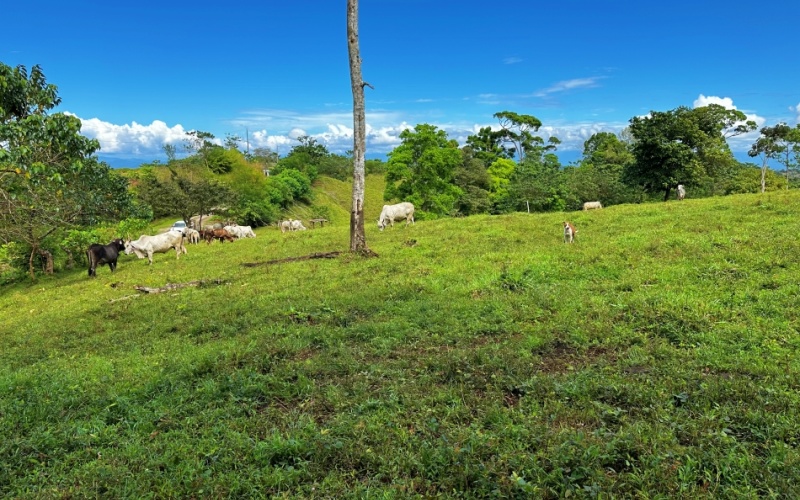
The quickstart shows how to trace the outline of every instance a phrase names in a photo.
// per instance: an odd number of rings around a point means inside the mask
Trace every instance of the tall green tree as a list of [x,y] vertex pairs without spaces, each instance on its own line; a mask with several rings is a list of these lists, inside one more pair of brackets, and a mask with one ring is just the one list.
[[754,144],[749,152],[750,156],[754,156],[758,155],[763,157],[762,167],[762,171],[766,171],[766,159],[774,159],[784,167],[788,190],[791,170],[797,170],[798,164],[798,156],[800,156],[800,125],[796,128],[792,128],[784,123],[779,123],[772,127],[763,127],[760,131],[760,136]]
[[505,212],[510,203],[510,194],[511,180],[516,170],[517,165],[512,159],[499,158],[488,167],[487,172],[490,180],[489,185],[489,198],[496,213]]
[[48,83],[39,65],[32,67],[30,73],[21,64],[14,69],[0,62],[0,241],[7,243],[12,241],[25,244],[29,250],[29,275],[35,279],[36,256],[44,258],[46,272],[53,272],[53,259],[51,249],[56,246],[53,237],[59,231],[115,218],[125,218],[127,212],[135,212],[135,206],[127,191],[127,183],[92,155],[99,149],[99,143],[80,134],[81,122],[75,117],[60,113],[48,113],[61,102],[55,85]]
[[297,140],[300,144],[293,147],[287,156],[291,156],[293,154],[306,154],[310,158],[313,163],[316,163],[330,154],[326,146],[313,137],[305,135],[297,138]]
[[461,215],[469,215],[488,212],[491,208],[491,204],[489,191],[491,187],[491,180],[483,160],[477,157],[471,146],[467,145],[462,148],[462,163],[456,170],[454,174],[454,183],[463,192],[456,203],[456,212]]
[[691,185],[715,175],[735,160],[725,139],[755,129],[754,121],[747,121],[744,113],[713,104],[705,107],[692,109],[681,107],[665,112],[652,111],[649,116],[631,118],[629,130],[634,139],[632,150],[635,160],[626,168],[625,177],[630,183],[642,185],[649,192],[664,192],[664,201],[668,200],[671,190],[679,184]]
[[209,152],[216,147],[219,147],[212,141],[216,138],[212,133],[198,130],[190,130],[186,135],[183,146],[188,155],[198,157],[206,168],[209,168]]
[[506,149],[509,153],[516,156],[519,162],[524,161],[529,152],[534,149],[543,142],[540,137],[534,136],[532,132],[537,132],[543,123],[537,118],[531,115],[520,114],[509,111],[502,111],[493,115],[499,122],[502,134],[500,136],[503,141],[512,143],[513,147]]
[[179,189],[184,194],[175,202],[174,211],[180,215],[182,219],[188,223],[193,215],[201,214],[200,223],[202,227],[202,214],[211,214],[212,210],[225,212],[229,208],[236,203],[236,194],[225,185],[213,178],[204,178],[194,181],[184,177],[178,177],[175,181]]
[[564,174],[559,159],[552,151],[537,155],[529,154],[526,160],[518,164],[512,176],[509,188],[509,210],[525,210],[529,208],[532,211],[557,211],[566,209],[567,198]]
[[631,191],[623,181],[623,173],[626,167],[635,160],[627,144],[621,141],[617,135],[609,132],[601,132],[592,135],[584,144],[583,155],[578,165],[569,169],[567,173],[570,198],[568,206],[572,208],[577,208],[585,201],[599,200],[605,205],[611,205],[631,201]]
[[449,215],[453,210],[462,192],[454,183],[454,173],[461,164],[462,156],[456,141],[448,138],[446,132],[431,124],[419,124],[413,130],[407,129],[400,133],[401,144],[388,154],[388,161],[386,176],[385,201],[394,199],[413,202],[422,211],[437,215]]
[[185,203],[184,199],[186,195],[180,188],[178,184],[171,179],[161,180],[156,176],[153,167],[149,166],[139,168],[137,174],[137,182],[136,193],[139,200],[151,207],[154,217],[158,218],[176,215],[176,206]]
[[294,146],[286,156],[279,159],[275,172],[278,173],[285,169],[294,169],[305,173],[309,178],[313,180],[318,176],[321,166],[330,155],[330,153],[324,144],[318,142],[315,138],[308,136],[300,136],[297,139],[300,144]]
[[513,158],[513,149],[509,150],[504,144],[507,133],[506,129],[494,130],[490,127],[484,127],[479,129],[478,133],[467,137],[466,146],[470,147],[472,151],[471,156],[481,160],[486,167],[499,159],[509,159]]
[[759,157],[762,159],[761,172],[761,191],[763,194],[766,190],[766,183],[767,171],[770,159],[779,159],[786,148],[781,139],[781,135],[785,133],[784,127],[788,128],[784,124],[780,124],[774,127],[762,127],[760,136],[751,147],[747,154],[752,157]]

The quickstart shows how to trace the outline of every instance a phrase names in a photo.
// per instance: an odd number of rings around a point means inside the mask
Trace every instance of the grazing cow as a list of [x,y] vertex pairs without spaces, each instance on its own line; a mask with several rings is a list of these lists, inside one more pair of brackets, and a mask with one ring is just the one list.
[[564,239],[565,243],[573,243],[575,236],[577,232],[576,228],[569,222],[565,221],[564,224]]
[[190,243],[195,244],[199,243],[200,239],[200,234],[197,230],[190,228],[186,230],[186,236]]
[[280,227],[282,232],[290,231],[305,230],[307,229],[300,220],[289,219],[280,223]]
[[394,205],[384,205],[378,221],[378,226],[381,231],[388,225],[394,226],[394,221],[405,219],[406,221],[406,226],[410,223],[414,224],[414,212],[415,208],[413,204],[409,202],[402,202]]
[[686,194],[684,186],[680,183],[677,187],[677,196],[679,201],[683,200],[684,199]]
[[158,253],[164,253],[173,248],[176,250],[176,259],[178,259],[181,253],[187,254],[188,253],[184,244],[184,240],[186,236],[186,231],[179,232],[171,231],[153,236],[145,235],[141,235],[138,240],[125,242],[125,253],[130,254],[135,253],[139,259],[147,257],[151,265],[153,261],[153,254]]
[[601,209],[603,208],[601,202],[597,201],[594,201],[590,202],[585,202],[583,205],[583,209],[584,211],[594,209]]
[[246,226],[230,225],[223,228],[228,231],[231,235],[237,238],[246,238],[250,237],[255,238],[255,234],[250,226]]
[[115,270],[119,254],[125,249],[125,242],[121,239],[115,239],[107,245],[91,244],[87,250],[87,259],[89,264],[88,275],[96,277],[96,268],[107,263],[112,273]]
[[235,239],[226,229],[223,228],[219,229],[205,229],[203,232],[203,237],[209,245],[215,238],[221,242],[228,241],[233,242]]
[[227,225],[222,228],[229,233],[229,235],[236,239],[243,237],[239,235],[239,226],[229,225]]

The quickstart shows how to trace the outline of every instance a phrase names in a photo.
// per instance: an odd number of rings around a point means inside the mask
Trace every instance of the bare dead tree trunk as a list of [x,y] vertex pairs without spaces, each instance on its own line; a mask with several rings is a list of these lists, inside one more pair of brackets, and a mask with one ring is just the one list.
[[370,85],[362,80],[361,63],[358,34],[358,0],[347,0],[347,35],[353,103],[354,131],[354,162],[352,202],[350,225],[350,252],[369,253],[366,242],[364,224],[365,159],[365,115],[364,86]]

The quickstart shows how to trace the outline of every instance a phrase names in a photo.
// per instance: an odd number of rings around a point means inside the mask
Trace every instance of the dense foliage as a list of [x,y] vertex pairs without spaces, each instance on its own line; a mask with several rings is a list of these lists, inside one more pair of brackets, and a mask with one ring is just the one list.
[[[555,153],[561,141],[552,136],[545,140],[536,134],[543,124],[536,117],[505,111],[494,114],[499,121],[499,128],[484,127],[467,139],[460,158],[454,155],[455,144],[444,131],[426,123],[401,133],[402,143],[389,154],[384,199],[410,201],[418,205],[424,215],[469,215],[479,213],[501,214],[517,211],[555,211],[580,209],[584,202],[598,200],[605,206],[656,200],[660,193],[666,201],[677,184],[683,184],[696,197],[755,191],[758,185],[750,166],[738,162],[732,154],[726,139],[755,130],[755,124],[739,111],[713,105],[692,109],[681,107],[665,112],[652,111],[648,116],[631,118],[631,125],[618,136],[608,132],[596,133],[585,142],[582,158],[575,165],[563,166]],[[783,126],[762,129],[762,137],[753,148],[752,155],[764,157],[762,191],[784,188],[791,179],[790,170],[796,169],[800,152],[800,131]],[[787,170],[783,181],[766,171],[766,160],[780,158]]]
[[457,143],[448,139],[445,131],[428,124],[419,124],[413,130],[407,129],[400,133],[402,143],[389,154],[386,175],[387,184],[384,196],[386,200],[400,199],[414,203],[421,214],[427,213],[435,216],[450,215],[462,192],[454,182],[454,175],[463,158]]
[[41,68],[34,66],[29,73],[23,65],[12,68],[0,62],[0,244],[14,244],[14,253],[28,253],[27,266],[30,277],[34,278],[39,258],[45,273],[53,273],[54,257],[68,230],[96,225],[106,221],[116,221],[133,216],[147,216],[149,211],[146,207],[137,207],[127,189],[127,182],[94,156],[100,143],[80,135],[81,121],[75,117],[62,113],[48,113],[60,103],[56,86],[47,83]]

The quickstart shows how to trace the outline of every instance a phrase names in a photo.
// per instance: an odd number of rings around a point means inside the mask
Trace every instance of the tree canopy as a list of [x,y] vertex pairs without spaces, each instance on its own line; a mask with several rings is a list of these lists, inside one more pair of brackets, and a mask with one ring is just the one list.
[[652,111],[648,116],[631,118],[629,130],[634,139],[632,150],[635,159],[625,171],[628,182],[641,185],[649,192],[664,191],[664,200],[668,199],[671,190],[679,184],[692,185],[714,175],[716,171],[735,161],[725,139],[756,128],[755,122],[747,121],[744,113],[713,104],[708,106],[692,109],[681,107],[666,112]]
[[52,236],[61,230],[82,225],[95,224],[103,220],[118,220],[136,212],[136,207],[127,189],[127,182],[93,156],[99,148],[99,143],[80,134],[81,124],[79,118],[61,113],[47,114],[61,102],[55,85],[48,84],[40,67],[34,65],[29,74],[24,66],[12,68],[0,62],[0,168],[0,241],[7,243],[13,241],[25,244],[29,250],[28,266],[30,277],[35,278],[35,258],[38,254],[44,259],[46,272],[52,272]]
[[454,183],[454,173],[461,164],[462,156],[456,141],[448,139],[446,132],[431,124],[419,124],[413,130],[407,129],[400,133],[401,144],[389,153],[384,200],[399,200],[412,202],[421,210],[438,216],[450,214],[462,192]]

